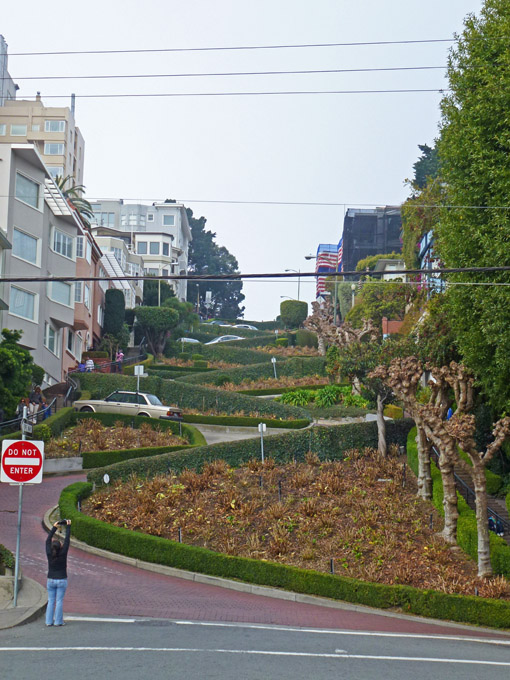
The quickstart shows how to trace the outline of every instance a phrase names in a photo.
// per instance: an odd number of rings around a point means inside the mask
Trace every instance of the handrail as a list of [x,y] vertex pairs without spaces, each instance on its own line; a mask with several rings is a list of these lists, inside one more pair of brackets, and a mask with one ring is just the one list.
[[[38,410],[37,413],[27,415],[27,421],[32,424],[37,424],[45,419],[43,417],[45,411],[49,410],[49,412],[56,411],[56,396],[45,407]],[[18,432],[21,428],[22,415],[11,420],[0,423],[0,436],[4,436],[3,429],[9,428],[6,434]]]
[[[470,495],[476,500],[476,495],[474,491],[458,474],[454,472],[454,478],[457,486],[460,487],[459,491],[469,505]],[[504,528],[505,532],[510,530],[510,522],[503,517],[487,503],[487,509],[488,515],[492,515],[495,519],[500,521]],[[435,446],[431,446],[431,451],[434,455],[437,463],[439,463],[439,457],[440,455]],[[464,489],[465,495],[462,492]]]

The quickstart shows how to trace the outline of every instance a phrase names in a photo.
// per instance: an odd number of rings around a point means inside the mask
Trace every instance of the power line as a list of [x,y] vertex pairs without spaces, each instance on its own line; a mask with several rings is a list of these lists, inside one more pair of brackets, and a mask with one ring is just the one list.
[[[426,89],[414,88],[398,89],[350,90],[323,90],[265,91],[241,92],[198,92],[188,93],[184,92],[174,93],[125,93],[91,94],[74,94],[75,97],[81,99],[103,99],[126,98],[165,98],[198,97],[224,97],[254,96],[317,95],[328,95],[367,94],[406,93],[441,93],[450,92],[449,88],[430,88]],[[44,99],[67,99],[71,96],[67,94],[65,95],[45,95]],[[36,95],[30,95],[25,98],[35,100]]]
[[[255,71],[239,72],[212,72],[198,73],[194,72],[180,73],[145,74],[110,74],[78,75],[34,76],[16,77],[16,81],[37,80],[76,80],[109,79],[143,79],[166,78],[197,77],[247,76],[286,75],[328,74],[347,73],[382,72],[428,70],[445,70],[447,66],[407,66],[403,67],[376,67],[341,69],[286,70]],[[10,79],[10,76],[4,76],[1,80],[5,80]]]
[[[237,281],[255,279],[266,279],[270,278],[279,279],[296,279],[295,273],[279,272],[274,273],[236,274],[210,274],[156,275],[132,275],[112,276],[107,278],[96,276],[91,277],[71,276],[49,276],[27,277],[14,276],[0,277],[0,281],[5,283],[61,282],[96,281],[100,282],[111,281],[134,281],[147,280],[178,281],[183,280],[199,282],[208,282],[230,280]],[[423,269],[410,269],[392,270],[392,275],[415,275],[422,274],[439,276],[440,275],[458,273],[486,273],[509,272],[510,266],[495,266],[491,267],[474,267]],[[312,272],[300,272],[299,277],[305,278],[321,276],[335,278],[342,278],[346,276],[354,276],[359,277],[365,274],[355,270],[338,272],[334,271]],[[370,271],[369,276],[383,276],[386,272]]]
[[454,42],[455,38],[446,38],[444,39],[402,40],[386,41],[366,41],[335,43],[284,44],[274,45],[225,46],[192,47],[188,48],[180,47],[167,48],[100,50],[79,50],[57,51],[45,51],[10,53],[9,56],[39,56],[74,55],[119,54],[160,53],[185,52],[233,51],[297,49],[343,47],[368,46],[421,44],[448,43]]

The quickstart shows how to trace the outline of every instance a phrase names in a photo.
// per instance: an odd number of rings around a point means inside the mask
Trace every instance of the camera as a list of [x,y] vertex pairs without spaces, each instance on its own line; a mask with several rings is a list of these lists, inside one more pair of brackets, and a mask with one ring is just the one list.
[[66,519],[62,519],[57,522],[58,525],[66,525],[68,520]]

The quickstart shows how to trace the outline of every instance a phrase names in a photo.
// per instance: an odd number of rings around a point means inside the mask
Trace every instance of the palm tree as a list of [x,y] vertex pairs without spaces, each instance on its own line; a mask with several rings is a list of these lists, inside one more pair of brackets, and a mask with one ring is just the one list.
[[[55,182],[65,198],[69,201],[79,214],[88,227],[90,224],[90,219],[94,217],[94,213],[91,204],[82,195],[85,191],[85,187],[82,185],[76,185],[72,183],[74,179],[72,175],[69,175],[64,178],[60,176],[55,177]],[[69,186],[67,189],[66,186],[69,182]]]

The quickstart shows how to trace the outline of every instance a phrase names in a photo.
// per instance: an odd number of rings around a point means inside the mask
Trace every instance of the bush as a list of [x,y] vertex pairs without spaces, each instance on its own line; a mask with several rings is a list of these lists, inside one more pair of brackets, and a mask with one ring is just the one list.
[[296,334],[296,345],[300,347],[307,347],[318,348],[318,342],[317,335],[311,331],[303,329],[299,329]]
[[15,559],[13,554],[4,546],[0,544],[0,575],[5,575],[5,568],[14,569],[15,567]]
[[213,378],[213,384],[220,387],[230,382],[230,380],[229,376],[223,373],[220,373]]
[[178,354],[178,358],[183,361],[191,361],[192,356],[191,353],[183,352],[182,352]]
[[202,415],[184,414],[183,419],[186,423],[192,423],[209,424],[231,426],[257,427],[259,423],[263,422],[270,428],[295,429],[299,429],[306,428],[311,422],[307,419],[291,420],[269,419],[260,417],[226,416],[210,416]]
[[296,406],[306,406],[309,402],[313,401],[315,393],[311,390],[303,389],[297,389],[290,392],[284,394],[280,397],[278,399],[279,402]]
[[277,338],[275,342],[277,347],[287,347],[288,345],[288,338]]
[[175,445],[171,446],[148,447],[119,450],[100,451],[92,452],[82,452],[82,465],[83,469],[93,469],[108,466],[117,463],[136,458],[148,457],[179,450],[193,449],[193,445]]
[[199,369],[203,369],[208,368],[208,362],[204,360],[195,360],[193,363],[194,368]]
[[203,354],[195,353],[193,353],[191,359],[194,361],[200,361],[204,360],[204,358]]
[[[146,359],[140,362],[136,365],[144,365],[144,372],[147,372],[148,367],[153,365],[154,359],[153,355],[148,354]],[[134,375],[134,368],[135,364],[130,364],[132,365],[123,366],[122,373],[126,375]]]
[[[201,350],[205,359],[212,361],[216,360],[234,364],[249,365],[257,363],[264,363],[268,361],[268,357],[266,353],[244,348],[244,347],[235,346],[234,342],[218,343],[211,345],[204,345]],[[240,343],[245,341],[239,341]]]
[[[175,380],[166,380],[155,376],[151,376],[140,380],[142,391],[152,393],[159,397],[164,404],[171,405],[175,404],[184,409],[197,409],[201,411],[211,410],[229,413],[243,412],[252,415],[290,419],[311,418],[307,412],[297,408],[275,403],[271,400],[263,400],[230,392],[213,389]],[[136,378],[115,374],[83,373],[80,376],[81,389],[90,391],[92,398],[103,398],[117,389],[130,390],[134,391],[136,387]]]
[[280,317],[285,327],[290,328],[298,328],[308,316],[308,305],[305,301],[291,300],[283,300],[280,305]]
[[384,416],[394,419],[399,419],[403,418],[403,409],[393,404],[389,404],[384,407]]
[[228,343],[231,347],[236,347],[246,349],[257,349],[261,347],[265,347],[269,346],[274,345],[275,339],[276,338],[275,334],[268,333],[270,334],[257,335],[253,337],[245,339],[232,341]]

